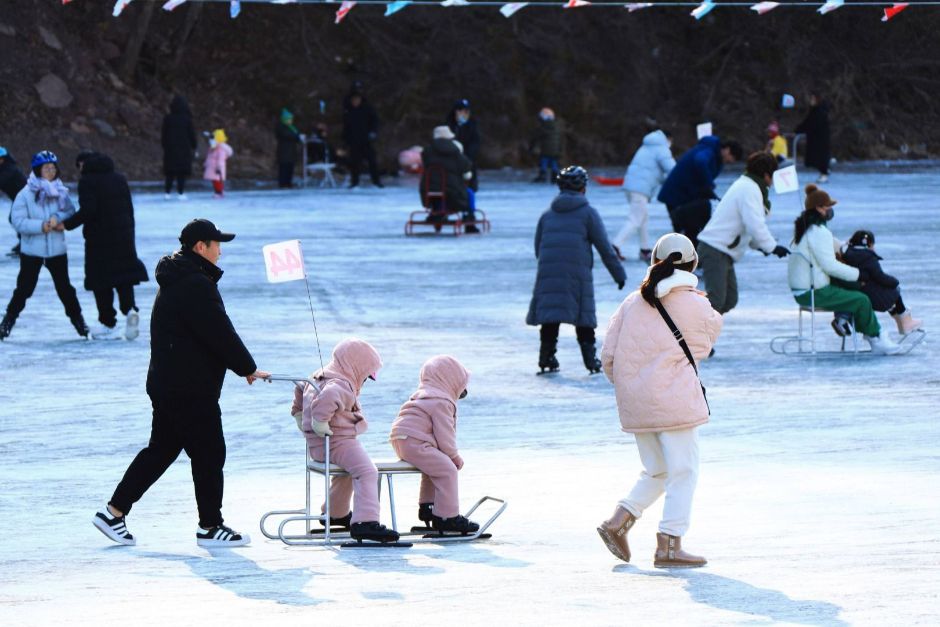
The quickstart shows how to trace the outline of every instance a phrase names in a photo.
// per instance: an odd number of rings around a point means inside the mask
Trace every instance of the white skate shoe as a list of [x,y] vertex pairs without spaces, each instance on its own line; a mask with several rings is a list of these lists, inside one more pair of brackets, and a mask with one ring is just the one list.
[[124,338],[127,340],[135,340],[139,335],[139,314],[135,311],[131,310],[125,317]]
[[864,336],[870,345],[872,353],[882,355],[895,355],[901,351],[901,347],[890,339],[883,331],[879,336]]

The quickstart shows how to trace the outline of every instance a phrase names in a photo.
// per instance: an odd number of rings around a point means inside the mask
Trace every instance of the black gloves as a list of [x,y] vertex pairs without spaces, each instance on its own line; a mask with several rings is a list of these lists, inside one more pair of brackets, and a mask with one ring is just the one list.
[[625,284],[625,282],[623,281],[618,281],[617,284],[618,290],[622,290],[624,288]]
[[781,245],[777,245],[770,253],[776,255],[779,259],[789,255],[790,251],[785,247]]

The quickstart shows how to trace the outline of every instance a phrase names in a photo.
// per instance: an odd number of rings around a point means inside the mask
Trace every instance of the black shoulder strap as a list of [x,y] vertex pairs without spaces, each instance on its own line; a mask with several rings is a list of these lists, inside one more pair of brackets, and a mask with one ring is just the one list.
[[698,376],[697,366],[689,348],[681,332],[677,327],[662,304],[659,299],[655,299],[655,305],[661,315],[676,339],[686,356]]

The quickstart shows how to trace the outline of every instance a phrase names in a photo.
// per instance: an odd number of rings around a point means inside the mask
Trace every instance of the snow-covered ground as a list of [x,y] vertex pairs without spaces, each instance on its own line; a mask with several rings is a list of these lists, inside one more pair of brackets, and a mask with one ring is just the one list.
[[[713,418],[701,431],[702,470],[687,547],[710,559],[704,570],[667,572],[651,568],[659,504],[631,532],[634,560],[627,565],[611,557],[594,530],[631,486],[640,468],[632,437],[620,432],[612,389],[604,377],[586,375],[571,328],[562,330],[559,376],[536,378],[538,331],[523,324],[535,271],[533,227],[554,193],[551,188],[484,178],[479,202],[493,220],[493,233],[483,237],[405,238],[401,227],[418,198],[412,181],[385,189],[234,192],[221,203],[197,192],[188,203],[165,202],[160,194],[137,193],[138,252],[148,267],[174,248],[180,227],[192,217],[207,217],[239,236],[223,248],[221,289],[229,314],[262,369],[306,375],[319,364],[304,283],[268,284],[259,250],[263,244],[294,238],[303,240],[324,359],[342,337],[359,336],[375,344],[386,363],[377,382],[366,385],[361,401],[371,425],[362,440],[377,460],[393,458],[386,435],[399,406],[413,390],[422,360],[435,353],[453,353],[473,371],[469,396],[461,405],[459,440],[466,465],[460,476],[463,504],[488,493],[510,503],[488,542],[394,550],[289,549],[258,534],[258,519],[266,510],[299,507],[303,503],[302,439],[289,415],[290,384],[248,385],[230,374],[221,400],[228,447],[224,514],[229,524],[255,537],[247,549],[206,551],[195,547],[195,507],[187,459],[181,457],[127,518],[140,543],[133,548],[113,545],[92,527],[91,520],[149,434],[149,402],[144,390],[153,281],[138,288],[143,333],[136,342],[78,342],[45,275],[11,335],[0,347],[0,505],[0,625],[119,624],[135,625],[388,624],[937,624],[940,620],[940,359],[929,341],[905,357],[797,357],[771,354],[769,339],[796,330],[796,307],[786,286],[786,262],[751,252],[738,267],[742,302],[727,317],[715,358],[702,366]],[[845,237],[860,226],[875,230],[886,270],[901,277],[906,302],[931,330],[940,328],[935,253],[940,236],[940,176],[930,170],[838,171],[827,188],[838,201],[833,231]],[[591,186],[589,196],[614,234],[627,213],[621,190]],[[595,267],[599,336],[622,297],[600,262]],[[788,242],[798,202],[793,194],[775,198],[770,228]],[[396,482],[400,525],[415,520],[416,480],[401,478]],[[83,255],[81,234],[68,234],[73,283],[81,290]],[[18,263],[0,260],[0,301],[12,294]],[[650,225],[654,237],[669,228],[663,207],[652,206]],[[642,263],[627,261],[630,289],[644,276]],[[89,324],[96,318],[91,293],[79,291]],[[14,244],[9,230],[0,229],[3,250]],[[836,343],[825,319],[818,332]]]

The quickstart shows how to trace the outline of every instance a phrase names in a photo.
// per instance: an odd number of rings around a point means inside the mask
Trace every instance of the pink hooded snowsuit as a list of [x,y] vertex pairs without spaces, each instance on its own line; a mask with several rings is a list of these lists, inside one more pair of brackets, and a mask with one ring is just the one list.
[[214,181],[216,180],[225,181],[227,169],[226,162],[233,154],[233,150],[227,143],[223,142],[217,144],[208,151],[204,166],[204,180]]
[[470,374],[455,358],[447,355],[438,355],[427,360],[421,368],[418,389],[402,407],[390,433],[391,444],[399,458],[412,464],[422,471],[418,503],[433,503],[433,514],[442,518],[451,518],[459,515],[459,505],[457,473],[464,466],[456,444],[457,400],[467,387]]
[[295,390],[291,413],[303,412],[302,427],[312,459],[323,462],[325,455],[324,439],[316,435],[312,427],[313,421],[328,422],[333,433],[330,442],[330,461],[346,470],[350,477],[333,477],[330,490],[331,518],[343,517],[350,512],[350,498],[355,494],[351,523],[379,521],[378,472],[356,436],[367,431],[367,422],[358,403],[358,397],[365,380],[381,368],[382,362],[375,348],[365,341],[354,339],[345,339],[334,348],[331,361],[321,370],[311,375],[321,388],[320,394],[309,383]]

